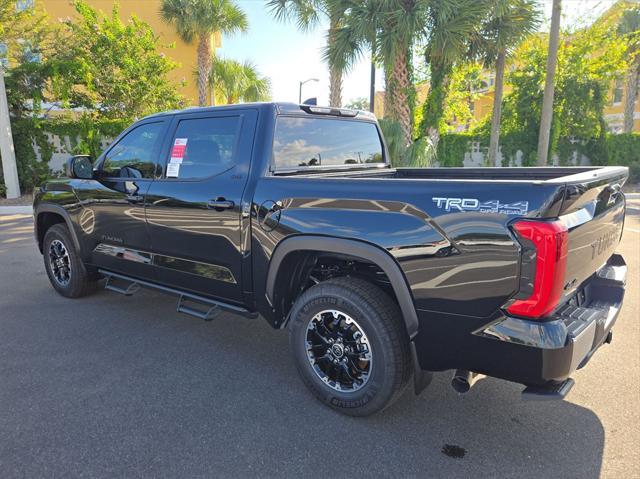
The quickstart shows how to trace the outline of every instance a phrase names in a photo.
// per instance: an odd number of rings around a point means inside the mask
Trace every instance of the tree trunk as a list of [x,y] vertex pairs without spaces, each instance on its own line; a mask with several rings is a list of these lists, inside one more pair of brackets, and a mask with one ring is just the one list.
[[554,84],[559,44],[559,36],[561,13],[561,0],[553,0],[552,15],[549,39],[549,44],[546,71],[546,76],[541,115],[538,146],[537,151],[537,166],[546,166],[548,161],[550,132],[553,115]]
[[490,142],[488,154],[488,160],[490,165],[499,166],[497,162],[499,145],[501,112],[503,93],[503,85],[506,56],[506,52],[504,49],[499,51],[496,61],[494,96],[492,117]]
[[638,82],[640,78],[640,54],[630,66],[627,73],[625,92],[625,99],[624,120],[623,133],[629,133],[633,132],[635,103],[638,91]]
[[374,59],[372,54],[370,69],[370,90],[369,111],[373,113],[375,112],[375,83],[376,67]]
[[433,58],[430,63],[431,82],[429,91],[423,105],[423,115],[420,128],[430,140],[433,148],[437,149],[440,135],[439,132],[440,124],[444,110],[444,104],[449,88],[452,66]]
[[211,39],[209,35],[201,35],[198,42],[197,52],[198,62],[198,98],[199,106],[207,106],[207,99],[208,81],[212,66],[211,55]]
[[330,66],[330,98],[329,102],[331,107],[342,107],[342,73],[339,69],[334,66]]
[[[330,98],[329,100],[330,106],[337,107],[342,107],[342,71],[337,66],[330,63],[329,65],[330,75]],[[339,16],[333,15],[330,21],[328,40],[331,44],[335,42],[335,33],[339,26]]]
[[409,71],[407,62],[408,58],[407,51],[400,48],[398,52],[395,56],[390,74],[387,79],[387,85],[385,97],[385,115],[399,122],[402,129],[404,140],[406,145],[410,144],[412,140],[412,128],[411,107],[409,104],[409,92],[410,84]]

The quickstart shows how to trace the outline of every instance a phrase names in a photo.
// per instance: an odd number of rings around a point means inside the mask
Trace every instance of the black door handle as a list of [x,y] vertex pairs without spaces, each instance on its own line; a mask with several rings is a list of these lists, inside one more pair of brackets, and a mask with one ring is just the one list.
[[128,194],[130,195],[126,195],[126,200],[130,203],[136,203],[141,202],[144,200],[144,196],[142,195]]
[[231,209],[235,206],[234,202],[230,200],[226,200],[223,198],[217,198],[219,199],[211,200],[207,203],[207,207],[216,210]]

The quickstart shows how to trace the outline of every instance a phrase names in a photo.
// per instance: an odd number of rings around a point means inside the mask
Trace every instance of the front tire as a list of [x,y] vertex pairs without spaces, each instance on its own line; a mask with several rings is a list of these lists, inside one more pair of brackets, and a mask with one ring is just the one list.
[[353,416],[367,416],[383,410],[394,402],[404,390],[412,373],[408,339],[397,304],[382,289],[371,283],[357,278],[343,277],[329,280],[313,286],[303,293],[293,306],[290,317],[289,334],[290,344],[297,368],[304,383],[321,402],[342,413]]
[[46,272],[52,285],[57,292],[63,296],[71,298],[78,298],[89,294],[95,291],[97,283],[96,279],[91,277],[87,271],[76,249],[70,234],[66,226],[62,224],[55,224],[46,231],[43,242],[43,254]]

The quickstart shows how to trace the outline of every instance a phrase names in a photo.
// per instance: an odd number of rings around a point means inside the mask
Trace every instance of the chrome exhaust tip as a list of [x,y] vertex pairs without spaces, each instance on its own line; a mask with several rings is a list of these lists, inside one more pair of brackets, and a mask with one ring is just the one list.
[[452,388],[459,394],[463,394],[467,393],[474,384],[480,379],[484,378],[485,376],[481,374],[461,369],[457,369],[452,377],[451,384]]

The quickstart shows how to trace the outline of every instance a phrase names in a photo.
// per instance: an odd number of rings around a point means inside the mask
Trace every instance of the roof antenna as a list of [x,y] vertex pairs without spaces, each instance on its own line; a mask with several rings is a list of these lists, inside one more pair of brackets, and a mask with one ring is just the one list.
[[311,97],[303,102],[303,105],[306,105],[317,106],[317,97]]

